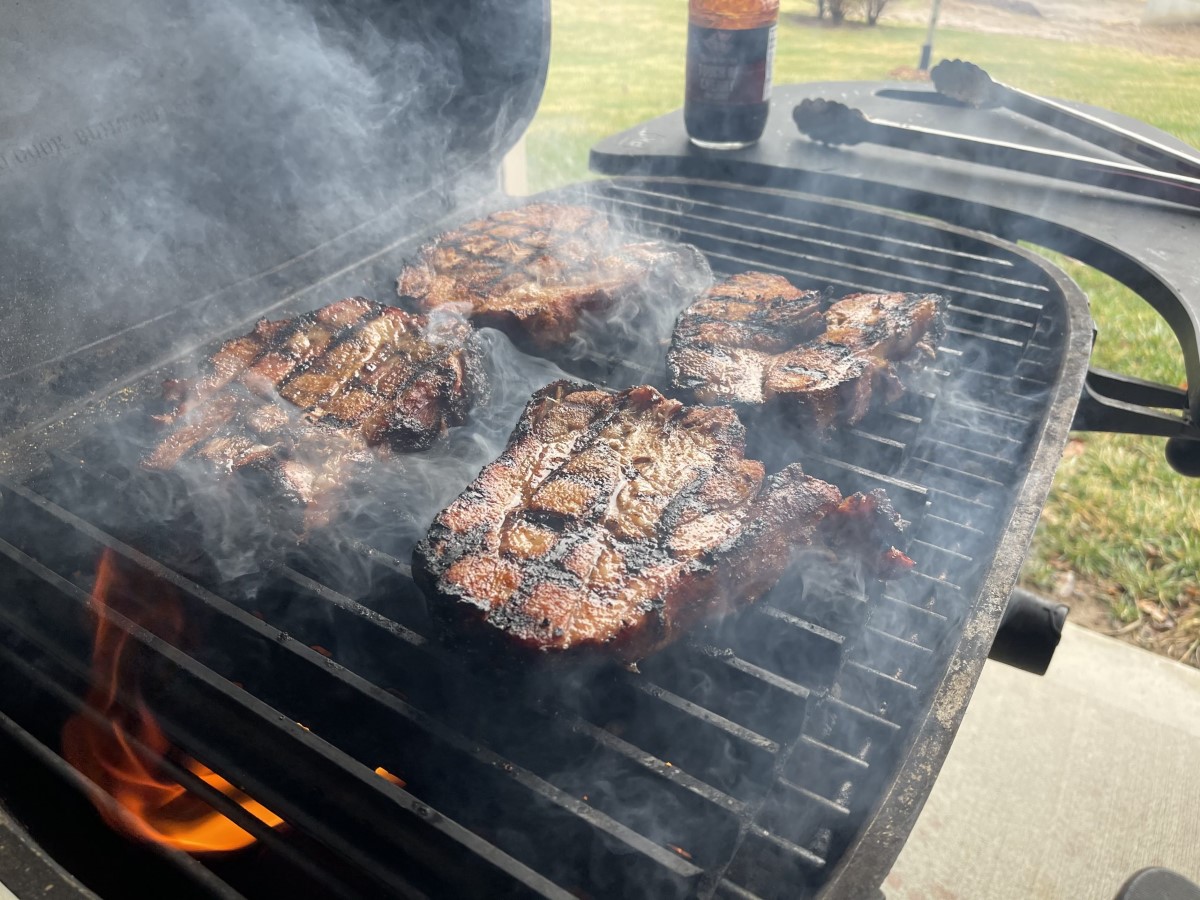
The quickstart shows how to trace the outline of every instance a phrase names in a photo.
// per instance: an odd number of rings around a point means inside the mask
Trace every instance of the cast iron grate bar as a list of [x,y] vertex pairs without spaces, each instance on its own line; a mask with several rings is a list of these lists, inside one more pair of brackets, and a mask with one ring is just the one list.
[[[710,209],[733,221],[777,223],[784,233],[796,232],[818,235],[835,235],[849,247],[868,245],[878,248],[893,247],[896,251],[916,253],[924,258],[957,260],[964,268],[995,267],[1010,271],[1031,269],[1025,261],[997,257],[994,245],[984,245],[978,253],[897,236],[894,232],[881,234],[876,230],[852,228],[854,221],[871,220],[878,230],[878,216],[846,204],[782,194],[768,190],[760,191],[752,187],[708,185],[690,181],[672,181],[664,179],[655,182],[657,190],[610,181],[591,195],[602,200],[630,198],[675,212],[693,208]],[[818,217],[832,209],[838,210],[837,224],[819,221]],[[1016,285],[1050,290],[1038,281],[1011,281]],[[746,197],[767,201],[747,206]],[[767,211],[770,209],[788,209],[790,214]]]
[[[639,221],[679,228],[679,234],[700,246],[709,241],[748,248],[748,259],[779,257],[797,259],[821,272],[839,271],[845,269],[868,273],[892,281],[950,289],[952,285],[943,279],[953,276],[955,289],[971,295],[989,299],[1003,305],[1011,304],[1039,310],[1031,304],[1017,304],[1007,295],[995,292],[1001,288],[1038,288],[1034,285],[982,274],[978,267],[956,266],[928,260],[906,261],[907,274],[899,275],[887,265],[896,263],[897,257],[865,244],[852,245],[798,239],[796,233],[760,227],[730,227],[727,219],[703,216],[690,212],[671,211],[648,205],[625,202],[620,208],[622,213],[635,209]],[[838,255],[837,263],[830,262],[830,250]],[[983,285],[996,286],[991,290],[984,289]],[[969,290],[965,285],[979,285]]]
[[[930,266],[954,273],[961,280],[972,283],[982,278],[1008,288],[1007,293],[983,292],[990,303],[983,308],[990,311],[996,304],[1029,310],[1020,317],[1036,319],[1043,305],[1038,301],[1012,295],[1027,292],[1050,294],[1054,289],[1047,282],[1044,272],[1022,258],[997,260],[994,247],[982,248],[992,250],[991,254],[969,254],[950,248],[916,244],[902,245],[893,253],[881,252],[880,248],[888,244],[888,237],[859,232],[854,239],[843,244],[818,243],[816,261],[823,264],[829,260],[828,250],[842,251],[838,263],[845,261],[846,254],[887,259],[891,265],[880,274],[892,278],[896,263],[915,268]],[[813,227],[812,218],[830,213],[831,205],[827,201],[792,202],[793,216],[780,219],[786,224],[780,228],[751,228],[742,232],[762,234],[766,240],[752,243],[774,248],[780,244],[779,237],[790,238],[798,231]],[[642,192],[638,201],[617,202],[617,209],[654,210],[673,237],[689,233],[675,225],[675,219],[689,217],[691,209],[703,203],[691,200],[682,202],[667,197],[667,206],[662,205],[662,196]],[[722,228],[721,216],[731,219],[747,215],[734,207],[708,204],[717,215],[704,219],[718,227],[718,233],[711,235],[718,243],[727,228]],[[1021,271],[1025,278],[985,276],[980,271],[990,263]],[[608,187],[602,196],[606,197],[628,195],[628,191],[618,187]],[[954,291],[955,286],[927,278],[925,285],[937,285]],[[949,258],[963,260],[944,263],[932,261],[939,254],[949,254]],[[911,246],[918,251],[918,259],[905,254]],[[964,237],[955,235],[957,240],[969,243]],[[636,218],[645,219],[644,212]]]
[[[733,747],[745,745],[749,752],[776,753],[777,747],[773,742],[741,726],[646,681],[618,675],[626,689],[641,692],[697,720],[705,726],[723,732],[734,741]],[[635,760],[639,766],[647,760],[653,760],[648,769],[657,777],[664,777],[669,773],[677,777],[671,779],[688,786],[704,784],[704,790],[700,792],[705,799],[725,808],[737,807],[739,801],[699,779],[693,779],[677,765],[665,766],[659,756],[648,754]],[[361,616],[371,622],[377,622],[380,617],[367,608],[285,566],[278,570],[298,587]],[[535,702],[527,714],[540,714],[546,717],[544,727],[550,732],[581,727],[586,731],[600,726],[568,711],[548,697]],[[415,635],[428,661],[461,679],[472,679],[472,690],[488,694],[491,688],[419,636]],[[807,700],[807,691],[799,685],[789,685],[793,696],[803,702]],[[567,760],[559,759],[552,764],[558,767],[567,765]],[[718,664],[728,664],[726,659],[717,659]],[[504,702],[504,697],[496,696],[495,702]],[[502,742],[503,736],[497,735],[492,739]],[[658,710],[659,717],[668,711]]]

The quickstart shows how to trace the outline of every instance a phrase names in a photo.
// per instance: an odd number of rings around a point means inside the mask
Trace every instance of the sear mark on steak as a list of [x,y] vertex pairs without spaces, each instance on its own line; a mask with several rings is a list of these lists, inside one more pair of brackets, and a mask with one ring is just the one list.
[[194,380],[165,382],[164,395],[174,408],[157,419],[168,427],[167,434],[141,460],[145,468],[167,470],[187,460],[196,460],[224,472],[242,471],[264,477],[284,496],[306,506],[348,478],[351,468],[371,463],[377,452],[426,450],[452,427],[465,423],[469,410],[486,391],[477,339],[467,321],[445,310],[421,317],[356,296],[291,319],[259,322],[249,334],[226,341],[209,358],[206,372]]
[[797,463],[768,478],[760,462],[744,458],[744,428],[731,407],[688,407],[645,385],[617,393],[559,380],[533,394],[503,452],[436,518],[425,540],[414,550],[414,572],[448,634],[479,633],[506,646],[573,656],[598,652],[631,663],[672,642],[702,620],[754,602],[773,586],[790,562],[791,550],[817,543],[845,557],[860,558],[870,575],[891,576],[902,570],[908,559],[891,545],[899,538],[900,521],[882,496],[843,498],[836,487],[805,474]]
[[938,295],[897,293],[848,295],[822,311],[822,294],[797,289],[781,276],[747,271],[717,285],[679,316],[667,360],[673,385],[702,402],[761,406],[774,403],[789,408],[800,421],[823,431],[835,425],[856,425],[872,407],[892,403],[903,391],[902,371],[934,357],[944,333],[945,298]]
[[[709,286],[712,274],[703,256],[693,246],[643,239],[615,230],[602,211],[584,206],[539,203],[493,213],[446,233],[421,248],[417,261],[403,270],[396,281],[399,295],[414,298],[425,311],[449,305],[466,310],[474,325],[502,330],[518,344],[537,353],[562,356],[585,349],[602,356],[630,351],[616,339],[623,334],[627,344],[640,328],[635,322],[650,303],[670,315]],[[664,322],[662,343],[667,341]]]
[[758,272],[747,272],[718,283],[681,315],[676,325],[668,361],[676,387],[690,389],[697,400],[707,403],[734,402],[744,404],[763,404],[766,374],[775,357],[818,335],[825,327],[819,292],[798,290],[781,276]]

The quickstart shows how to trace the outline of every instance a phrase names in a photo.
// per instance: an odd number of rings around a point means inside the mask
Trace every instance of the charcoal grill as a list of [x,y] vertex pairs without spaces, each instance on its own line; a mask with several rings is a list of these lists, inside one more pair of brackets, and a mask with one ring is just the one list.
[[[206,621],[206,641],[189,655],[155,646],[169,676],[151,690],[172,740],[327,846],[338,846],[393,889],[409,885],[441,858],[456,890],[611,893],[625,896],[638,883],[663,893],[786,894],[821,883],[885,791],[904,791],[894,772],[953,659],[982,660],[1040,506],[1022,494],[1043,492],[1067,424],[1063,415],[1076,401],[1089,333],[1082,299],[1070,283],[1031,256],[971,233],[812,197],[683,180],[597,182],[586,195],[701,247],[721,272],[762,265],[804,282],[877,290],[937,286],[953,298],[945,365],[925,389],[859,428],[841,445],[804,455],[809,470],[853,490],[883,485],[910,523],[908,552],[918,561],[917,575],[877,596],[809,597],[793,576],[747,616],[643,663],[641,675],[612,674],[563,690],[498,691],[432,642],[400,547],[363,544],[316,549],[311,545],[261,562],[271,573],[244,597],[235,586],[180,574],[187,561],[155,559],[118,539],[105,500],[138,492],[128,468],[112,458],[111,422],[139,418],[169,365],[90,405],[9,465],[26,477],[2,486],[8,521],[0,546],[9,561],[52,588],[15,596],[2,615],[17,644],[4,655],[12,682],[27,686],[29,707],[67,711],[83,683],[86,639],[68,648],[52,623],[80,620],[94,558],[106,547],[175,587],[190,618]],[[409,247],[400,247],[318,290],[338,295],[364,278],[382,290]],[[370,590],[331,577],[325,564],[333,553],[359,555]],[[374,764],[404,775],[411,797],[373,775]],[[230,736],[265,727],[252,748],[231,745]],[[489,799],[477,804],[452,789],[462,779]],[[315,304],[314,288],[288,301],[298,311]],[[1074,352],[1074,384],[1061,376],[1068,349]],[[966,674],[956,688],[963,703],[974,677]]]
[[[537,676],[481,671],[435,641],[406,559],[416,529],[467,481],[364,500],[365,524],[295,542],[251,540],[236,572],[198,551],[189,503],[168,480],[148,479],[129,465],[161,381],[201,348],[245,330],[257,318],[303,311],[349,294],[388,298],[393,276],[424,237],[505,200],[493,191],[498,155],[527,124],[544,76],[546,8],[539,4],[472,4],[463,41],[477,51],[503,42],[468,40],[502,26],[542,51],[473,60],[479,70],[462,78],[467,97],[487,95],[485,74],[508,62],[511,95],[457,110],[458,124],[490,109],[491,146],[461,144],[449,170],[405,185],[407,204],[362,212],[352,228],[335,219],[317,244],[266,247],[264,268],[204,273],[167,311],[124,310],[129,319],[90,333],[51,334],[8,368],[11,429],[0,479],[0,668],[5,686],[0,733],[4,778],[4,805],[73,875],[35,855],[24,863],[112,895],[152,882],[162,896],[300,895],[858,897],[877,891],[932,785],[998,626],[1083,389],[1092,330],[1084,295],[1061,272],[1022,248],[979,231],[883,209],[878,197],[785,184],[792,166],[730,168],[713,157],[676,151],[672,171],[649,172],[651,153],[623,154],[636,173],[565,189],[547,197],[597,203],[640,229],[695,243],[720,274],[755,267],[786,274],[801,286],[946,292],[951,301],[950,330],[937,366],[902,402],[826,446],[777,443],[759,448],[773,464],[800,453],[808,470],[849,490],[884,487],[908,522],[907,547],[917,572],[885,589],[814,576],[816,562],[795,566],[763,603],[645,661],[638,672],[599,669]],[[108,613],[145,658],[144,697],[173,743],[279,814],[288,827],[272,831],[175,763],[167,771],[260,839],[253,849],[215,860],[131,843],[102,826],[85,797],[96,792],[59,757],[59,730],[89,687],[90,591],[101,552],[111,551],[134,586],[178,603],[193,630],[175,644]],[[542,371],[496,338],[488,338],[503,371]],[[50,279],[58,294],[17,298],[36,306],[80,302],[64,281]],[[590,360],[602,378],[635,378],[628,361]],[[360,11],[385,34],[396,24],[367,2]],[[617,140],[626,152],[651,133],[645,129]],[[422,35],[460,34],[437,18]],[[377,775],[376,766],[404,778],[403,788]]]

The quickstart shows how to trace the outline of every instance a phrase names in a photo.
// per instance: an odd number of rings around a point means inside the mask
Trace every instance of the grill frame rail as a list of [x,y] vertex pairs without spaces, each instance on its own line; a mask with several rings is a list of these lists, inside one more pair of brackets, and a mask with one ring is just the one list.
[[[512,739],[485,722],[472,734],[461,713],[434,714],[309,647],[311,634],[297,637],[125,543],[29,486],[74,477],[107,492],[121,484],[76,452],[101,421],[136,408],[160,378],[156,373],[33,431],[41,437],[11,453],[0,496],[5,511],[21,508],[171,584],[192,610],[268,656],[275,671],[296,671],[346,702],[372,703],[391,729],[406,729],[388,769],[405,775],[405,746],[434,745],[504,797],[534,799],[566,854],[576,834],[629,867],[609,886],[636,882],[680,895],[769,897],[801,890],[827,897],[859,897],[877,888],[900,850],[948,749],[985,658],[1050,484],[1085,374],[1092,333],[1084,296],[1065,275],[1031,254],[983,235],[855,204],[787,192],[682,179],[626,178],[556,193],[553,200],[579,196],[638,212],[648,229],[694,221],[679,237],[714,248],[741,247],[740,265],[771,263],[806,286],[825,283],[881,289],[896,282],[877,246],[928,253],[927,270],[962,277],[968,289],[954,291],[951,336],[929,386],[851,432],[834,457],[806,451],[805,468],[849,491],[883,485],[909,521],[916,576],[868,597],[827,598],[813,609],[763,604],[646,662],[642,675],[620,674],[607,687],[626,704],[643,704],[743,753],[746,778],[718,787],[606,727],[603,717],[550,692],[523,709],[567,748],[583,748],[624,776],[720,823],[723,843],[676,849],[641,832],[619,803],[605,812],[556,783],[536,753],[528,766],[489,747]],[[132,625],[133,639],[176,674],[150,692],[171,741],[373,876],[388,892],[408,895],[480,888],[517,895],[566,896],[563,888],[491,840],[420,799],[427,786],[410,777],[411,793],[381,779],[351,750],[361,739],[296,724],[288,709],[236,687],[233,678]],[[448,653],[411,627],[314,578],[293,560],[275,560],[271,574],[323,608],[337,628],[385,637],[414,678],[429,664],[483,689]],[[77,647],[6,605],[0,608],[0,668],[38,683],[31,659],[79,686],[87,672]],[[85,580],[34,558],[47,550],[0,525],[0,559],[41,583],[66,622],[90,607]],[[742,623],[763,620],[750,633],[779,631],[821,663],[795,681],[751,658],[722,651]],[[754,684],[768,711],[733,707],[722,714],[694,703],[670,666],[677,659],[736,684]],[[1008,411],[948,399],[961,372],[1008,391]],[[974,371],[979,341],[1023,348],[1021,371]],[[348,548],[399,585],[409,580],[406,563],[375,547]],[[819,253],[788,253],[789,240],[802,249],[838,247],[861,258],[832,280]],[[233,748],[222,736],[247,733],[272,720],[271,752]],[[391,276],[411,244],[364,262],[367,282]],[[316,771],[341,772],[340,791],[306,792],[307,776]],[[973,523],[991,500],[1004,518],[998,541]],[[849,741],[856,732],[894,756],[887,768]],[[714,208],[732,217],[730,240],[706,233]],[[1051,314],[1000,290],[1031,292],[1061,306]],[[41,693],[69,706],[69,692],[43,674]],[[365,280],[361,267],[322,284],[323,291]],[[769,735],[773,704],[789,715],[789,727]],[[903,663],[892,673],[872,667],[883,651]],[[339,829],[370,835],[376,840],[339,845]],[[1012,467],[1019,485],[999,485],[992,469]],[[319,302],[302,288],[288,302],[301,309]],[[955,436],[956,444],[930,446],[934,427]],[[729,271],[729,252],[712,252],[713,267]],[[282,759],[295,759],[300,776],[281,771]],[[858,463],[882,457],[883,473]],[[287,843],[272,833],[261,835],[266,846]],[[900,230],[878,239],[880,222]],[[604,882],[582,886],[603,893]]]

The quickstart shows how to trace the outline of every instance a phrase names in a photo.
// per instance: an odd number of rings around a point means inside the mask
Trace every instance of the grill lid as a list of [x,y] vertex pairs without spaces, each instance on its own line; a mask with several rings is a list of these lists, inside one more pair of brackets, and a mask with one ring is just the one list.
[[431,217],[417,199],[432,192],[470,189],[471,173],[494,180],[500,159],[531,120],[544,83],[549,44],[548,0],[456,0],[431,4],[408,0],[352,0],[331,4],[311,0],[123,1],[47,0],[6,6],[0,50],[0,205],[5,211],[0,250],[0,377],[56,357],[302,254],[399,205],[412,205],[414,220]]

